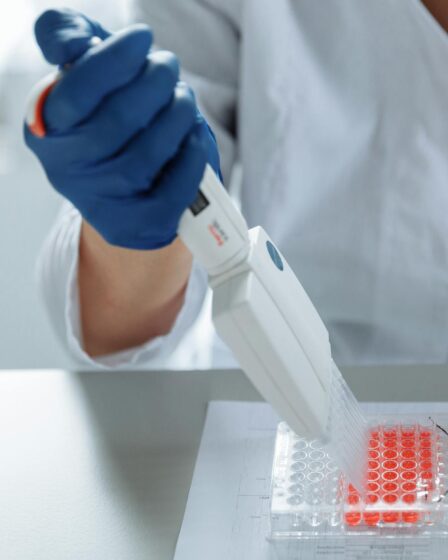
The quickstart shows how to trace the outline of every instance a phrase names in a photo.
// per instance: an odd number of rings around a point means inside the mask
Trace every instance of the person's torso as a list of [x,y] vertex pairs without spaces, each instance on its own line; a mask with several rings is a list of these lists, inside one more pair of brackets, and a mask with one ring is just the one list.
[[251,226],[261,224],[278,245],[306,289],[330,332],[335,359],[341,363],[410,362],[445,362],[448,357],[448,119],[448,36],[418,0],[394,0],[319,2],[312,0],[246,0],[243,13],[239,123],[240,146],[244,171],[243,211]]

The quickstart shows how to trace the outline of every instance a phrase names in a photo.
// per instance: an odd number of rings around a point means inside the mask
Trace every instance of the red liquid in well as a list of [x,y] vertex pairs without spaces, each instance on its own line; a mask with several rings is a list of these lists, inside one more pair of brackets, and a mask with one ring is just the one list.
[[365,524],[369,526],[377,526],[380,520],[380,513],[376,512],[365,512],[363,515],[363,519]]
[[[432,430],[416,426],[392,426],[373,428],[370,432],[365,489],[360,493],[351,485],[349,485],[346,502],[345,524],[352,527],[360,525],[372,527],[402,522],[409,524],[419,523],[423,513],[410,509],[424,496],[433,490],[436,464],[435,453],[436,436]],[[373,511],[369,510],[372,506],[378,508]]]
[[345,514],[345,520],[347,525],[354,526],[359,525],[361,521],[361,513],[359,512],[349,512]]

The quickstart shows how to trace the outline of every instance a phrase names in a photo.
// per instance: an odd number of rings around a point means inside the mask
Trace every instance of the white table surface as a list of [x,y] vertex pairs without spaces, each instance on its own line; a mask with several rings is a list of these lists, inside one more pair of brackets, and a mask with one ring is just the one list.
[[[240,372],[106,372],[22,371],[0,371],[0,559],[5,560],[123,560],[172,559],[184,511],[208,400],[259,400],[258,396]],[[360,400],[393,401],[448,401],[448,367],[422,367],[343,370]]]

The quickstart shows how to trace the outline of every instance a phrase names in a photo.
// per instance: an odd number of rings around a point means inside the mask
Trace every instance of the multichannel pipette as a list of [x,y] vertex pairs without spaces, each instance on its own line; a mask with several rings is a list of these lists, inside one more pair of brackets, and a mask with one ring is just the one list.
[[332,359],[328,331],[299,281],[273,242],[260,226],[250,229],[211,168],[207,166],[196,201],[183,215],[178,230],[179,235],[198,261],[206,268],[213,293],[213,321],[218,333],[231,349],[248,377],[263,396],[296,433],[309,439],[320,439],[326,443],[332,456],[353,483],[361,487],[364,475],[366,442],[366,423],[356,400]]
[[[233,352],[246,374],[261,394],[298,435],[311,439],[320,439],[326,443],[330,453],[352,482],[362,487],[366,442],[366,424],[358,404],[332,359],[328,332],[302,286],[274,243],[260,226],[249,230],[243,216],[235,206],[211,167],[207,165],[195,203],[183,213],[177,232],[195,258],[208,272],[209,284],[213,292],[213,320],[218,333]],[[46,134],[42,111],[45,99],[57,77],[53,75],[39,83],[32,93],[26,120],[31,131],[38,135]]]

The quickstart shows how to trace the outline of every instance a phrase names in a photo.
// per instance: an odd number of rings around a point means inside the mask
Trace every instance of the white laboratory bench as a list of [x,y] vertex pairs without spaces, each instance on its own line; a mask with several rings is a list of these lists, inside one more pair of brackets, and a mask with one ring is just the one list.
[[[0,558],[7,560],[125,560],[172,559],[188,494],[207,404],[211,400],[260,400],[258,395],[240,371],[166,372],[68,372],[52,370],[0,371]],[[343,369],[345,376],[361,401],[448,401],[448,366]]]

